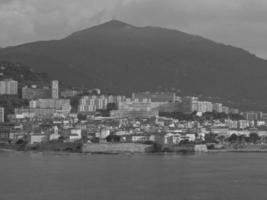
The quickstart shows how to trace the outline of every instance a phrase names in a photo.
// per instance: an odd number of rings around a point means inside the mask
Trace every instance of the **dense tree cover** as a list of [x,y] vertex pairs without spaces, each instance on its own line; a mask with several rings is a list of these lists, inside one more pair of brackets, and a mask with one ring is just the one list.
[[4,107],[5,109],[5,116],[6,118],[8,114],[12,114],[14,113],[14,109],[17,108],[24,106],[28,106],[29,103],[28,100],[24,100],[19,98],[20,97],[9,95],[0,95],[0,107]]
[[23,65],[19,63],[15,63],[7,61],[1,61],[0,59],[0,71],[3,75],[0,76],[0,80],[8,78],[11,78],[18,81],[19,82],[19,86],[27,85],[28,84],[32,84],[45,85],[49,82],[48,75],[45,73],[39,73],[35,72],[30,68],[27,66]]
[[228,139],[229,142],[232,143],[251,143],[255,144],[259,142],[261,138],[260,137],[257,133],[251,133],[250,132],[249,137],[247,137],[244,135],[240,135],[232,134]]
[[194,120],[198,118],[195,114],[195,113],[190,114],[186,114],[181,112],[161,112],[160,111],[159,116],[173,118],[181,120],[185,120],[187,121]]
[[180,112],[160,112],[159,115],[165,117],[175,118],[176,119],[189,121],[192,120],[196,120],[200,121],[207,120],[218,120],[229,119],[227,118],[234,120],[240,120],[244,119],[244,117],[238,114],[231,114],[212,112],[207,112],[205,113],[201,116],[197,116],[195,111],[194,113],[188,114]]
[[5,116],[6,118],[8,114],[12,114],[14,113],[14,109],[17,108],[24,106],[28,106],[28,101],[23,99],[19,98],[21,90],[22,87],[29,84],[34,84],[43,86],[48,84],[48,75],[44,73],[37,73],[32,70],[28,67],[19,63],[14,63],[7,61],[1,61],[0,59],[0,74],[1,72],[0,80],[10,78],[15,80],[18,81],[19,85],[19,92],[18,96],[10,95],[0,95],[0,107],[4,107],[5,109]]

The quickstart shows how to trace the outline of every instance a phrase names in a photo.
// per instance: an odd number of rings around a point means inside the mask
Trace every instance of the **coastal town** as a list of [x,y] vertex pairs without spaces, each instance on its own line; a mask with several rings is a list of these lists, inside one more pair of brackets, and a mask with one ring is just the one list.
[[[10,78],[0,80],[0,98],[16,96],[26,102],[24,106],[12,108],[11,113],[5,113],[6,107],[0,104],[0,147],[21,150],[41,150],[86,152],[93,153],[132,152],[168,152],[199,151],[203,152],[220,150],[225,151],[265,151],[267,142],[267,113],[250,111],[241,111],[218,102],[205,101],[197,97],[186,96],[182,97],[173,92],[133,92],[131,96],[102,94],[100,89],[93,89],[85,91],[60,87],[60,82],[56,80],[51,81],[49,86],[41,87],[35,84],[27,85],[22,85],[17,81]],[[1,66],[1,77],[5,72],[5,67]]]

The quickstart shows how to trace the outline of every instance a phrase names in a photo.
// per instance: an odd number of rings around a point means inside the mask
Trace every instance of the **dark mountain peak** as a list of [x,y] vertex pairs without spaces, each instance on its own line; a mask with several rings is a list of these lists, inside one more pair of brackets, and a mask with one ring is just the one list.
[[68,37],[67,38],[79,37],[83,37],[88,35],[89,34],[94,33],[98,33],[96,34],[102,33],[106,34],[108,32],[115,32],[123,30],[126,30],[131,29],[136,27],[118,20],[112,20],[107,22],[106,22],[102,24],[91,27],[90,28],[79,31],[72,34]]
[[114,29],[118,28],[133,27],[133,26],[124,22],[117,20],[113,19],[113,20],[106,22],[98,26],[98,27],[107,28],[116,28]]
[[258,100],[267,101],[267,95],[266,91],[267,85],[267,61],[260,59],[241,49],[226,45],[220,44],[204,38],[179,31],[163,28],[133,26],[119,20],[112,20],[102,24],[77,32],[62,40],[32,43],[14,47],[0,49],[0,59],[24,63],[29,66],[33,66],[39,71],[47,72],[51,78],[58,79],[64,83],[70,82],[74,85],[87,86],[93,88],[101,88],[103,91],[128,94],[132,91],[165,90],[176,88],[187,94],[222,97],[232,100],[243,101],[250,100],[255,101],[255,105],[262,105]]

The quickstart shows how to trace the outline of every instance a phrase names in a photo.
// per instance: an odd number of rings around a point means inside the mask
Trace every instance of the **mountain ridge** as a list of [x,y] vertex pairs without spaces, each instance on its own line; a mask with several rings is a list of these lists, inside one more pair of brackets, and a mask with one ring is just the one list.
[[0,49],[0,59],[9,60],[23,63],[40,71],[48,73],[51,78],[56,78],[67,84],[91,88],[100,88],[107,92],[120,93],[129,93],[133,91],[160,90],[181,90],[183,94],[202,94],[206,96],[213,96],[236,100],[266,101],[267,97],[265,93],[267,86],[267,61],[254,55],[247,51],[240,48],[215,42],[200,36],[192,35],[176,30],[154,27],[138,27],[116,20],[115,20],[73,33],[65,38],[58,40],[34,42],[17,46]]

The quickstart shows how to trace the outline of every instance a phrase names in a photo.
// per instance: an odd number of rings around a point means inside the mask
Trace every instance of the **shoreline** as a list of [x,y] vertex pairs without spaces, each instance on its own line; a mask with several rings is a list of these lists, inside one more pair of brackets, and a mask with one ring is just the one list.
[[177,153],[178,154],[195,153],[199,153],[203,154],[208,153],[267,153],[267,149],[209,149],[205,152],[191,151],[168,151],[170,152],[162,151],[142,151],[144,152],[138,151],[112,151],[100,151],[86,152],[80,151],[74,150],[76,151],[70,150],[66,150],[60,149],[62,150],[48,149],[39,149],[21,148],[21,146],[4,146],[0,145],[0,151],[5,152],[55,152],[70,153],[89,154],[115,155],[124,154],[156,154],[160,153],[169,154]]
[[207,153],[267,153],[267,149],[216,149],[214,150],[208,150]]

